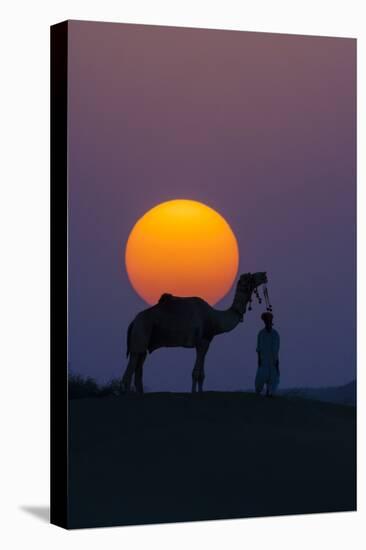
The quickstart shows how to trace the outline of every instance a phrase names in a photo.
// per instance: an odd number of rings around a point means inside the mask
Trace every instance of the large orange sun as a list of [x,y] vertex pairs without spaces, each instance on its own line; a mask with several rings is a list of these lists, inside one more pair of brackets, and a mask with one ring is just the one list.
[[236,237],[226,220],[216,211],[204,204],[196,201],[179,199],[161,203],[147,212],[137,221],[130,234],[126,245],[125,256],[126,269],[131,283],[136,292],[149,304],[155,304],[164,292],[179,296],[200,296],[212,305],[218,301],[230,290],[238,270],[239,255]]

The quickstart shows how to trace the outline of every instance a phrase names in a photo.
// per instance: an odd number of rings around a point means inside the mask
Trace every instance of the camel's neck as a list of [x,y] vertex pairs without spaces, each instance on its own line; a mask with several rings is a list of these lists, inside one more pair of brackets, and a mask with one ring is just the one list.
[[214,309],[214,318],[215,320],[214,325],[214,329],[213,331],[215,335],[230,331],[234,329],[240,322],[242,320],[240,315],[236,312],[230,308],[226,310],[218,310]]
[[231,306],[226,310],[215,310],[216,330],[217,330],[216,335],[224,332],[228,332],[234,329],[243,319],[251,294],[250,289],[242,289],[237,287],[233,302]]
[[252,288],[248,285],[247,287],[243,287],[238,285],[234,297],[233,302],[230,308],[232,310],[239,315],[241,321],[246,311],[247,306],[252,294]]

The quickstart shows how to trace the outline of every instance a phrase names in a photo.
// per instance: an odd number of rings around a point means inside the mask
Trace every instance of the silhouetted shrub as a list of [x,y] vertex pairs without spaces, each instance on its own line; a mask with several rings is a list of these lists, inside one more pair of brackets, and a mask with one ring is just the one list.
[[69,398],[72,399],[78,398],[93,397],[97,396],[100,391],[98,385],[94,379],[90,377],[84,378],[80,375],[70,374],[69,377],[68,382]]
[[83,376],[70,373],[68,382],[69,390],[69,399],[92,397],[104,397],[110,395],[118,395],[120,388],[120,379],[113,379],[100,387],[95,380],[91,377],[84,378]]

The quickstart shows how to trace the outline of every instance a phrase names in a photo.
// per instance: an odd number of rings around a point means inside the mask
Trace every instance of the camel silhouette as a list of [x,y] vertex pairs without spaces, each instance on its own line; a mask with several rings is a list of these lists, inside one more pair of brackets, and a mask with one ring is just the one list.
[[205,357],[212,340],[215,336],[233,330],[242,321],[253,292],[258,286],[267,282],[266,272],[242,274],[238,281],[232,305],[226,310],[216,310],[200,297],[177,297],[170,294],[163,294],[156,305],[142,311],[138,314],[128,327],[127,338],[127,355],[129,361],[121,381],[121,393],[129,392],[133,374],[135,377],[134,382],[137,393],[143,393],[143,366],[147,353],[162,347],[183,347],[196,349],[196,359],[192,373],[192,392],[203,391]]

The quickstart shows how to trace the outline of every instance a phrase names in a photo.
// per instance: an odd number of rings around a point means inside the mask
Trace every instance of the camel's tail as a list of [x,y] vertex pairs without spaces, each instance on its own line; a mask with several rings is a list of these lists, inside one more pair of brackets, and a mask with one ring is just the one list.
[[131,332],[133,324],[133,322],[131,322],[128,328],[127,333],[127,350],[126,355],[127,359],[130,353],[130,340]]

